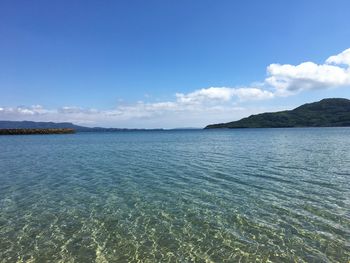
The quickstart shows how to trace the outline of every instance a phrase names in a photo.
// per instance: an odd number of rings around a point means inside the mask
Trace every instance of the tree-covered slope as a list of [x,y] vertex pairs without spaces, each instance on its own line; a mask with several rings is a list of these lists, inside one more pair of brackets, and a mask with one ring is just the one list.
[[293,110],[270,113],[264,113],[250,116],[237,121],[226,123],[208,125],[206,128],[265,128],[292,127],[335,127],[350,126],[350,100],[339,98],[333,98],[329,99],[324,99],[320,101],[303,105]]

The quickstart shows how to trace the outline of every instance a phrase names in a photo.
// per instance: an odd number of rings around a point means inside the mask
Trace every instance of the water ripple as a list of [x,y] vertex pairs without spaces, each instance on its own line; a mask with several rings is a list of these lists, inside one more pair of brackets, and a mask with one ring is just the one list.
[[350,129],[269,129],[222,131],[184,131],[83,134],[68,135],[0,137],[0,258],[0,262],[348,262],[350,258],[350,145],[344,142],[349,141]]

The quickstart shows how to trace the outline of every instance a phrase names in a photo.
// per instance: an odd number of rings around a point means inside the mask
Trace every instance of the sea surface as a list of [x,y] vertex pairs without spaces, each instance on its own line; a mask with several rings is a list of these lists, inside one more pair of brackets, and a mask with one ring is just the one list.
[[69,135],[0,136],[0,262],[318,262],[350,262],[350,128],[309,128],[305,129],[248,129],[226,130],[150,131],[103,133],[80,133]]

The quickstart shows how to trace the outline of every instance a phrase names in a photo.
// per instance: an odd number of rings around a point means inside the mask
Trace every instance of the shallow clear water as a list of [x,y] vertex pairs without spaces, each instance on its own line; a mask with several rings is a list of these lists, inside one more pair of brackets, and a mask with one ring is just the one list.
[[317,128],[311,129],[267,129],[143,132],[95,133],[83,133],[71,135],[0,136],[0,262],[224,262],[347,262],[350,258],[350,128]]

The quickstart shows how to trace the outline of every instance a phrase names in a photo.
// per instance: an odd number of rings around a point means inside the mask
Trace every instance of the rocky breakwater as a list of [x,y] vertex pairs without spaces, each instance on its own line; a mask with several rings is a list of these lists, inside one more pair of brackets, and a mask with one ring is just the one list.
[[0,129],[0,135],[23,135],[42,134],[70,134],[75,133],[75,130],[74,129],[66,128],[47,128],[43,129],[38,128],[34,129]]

